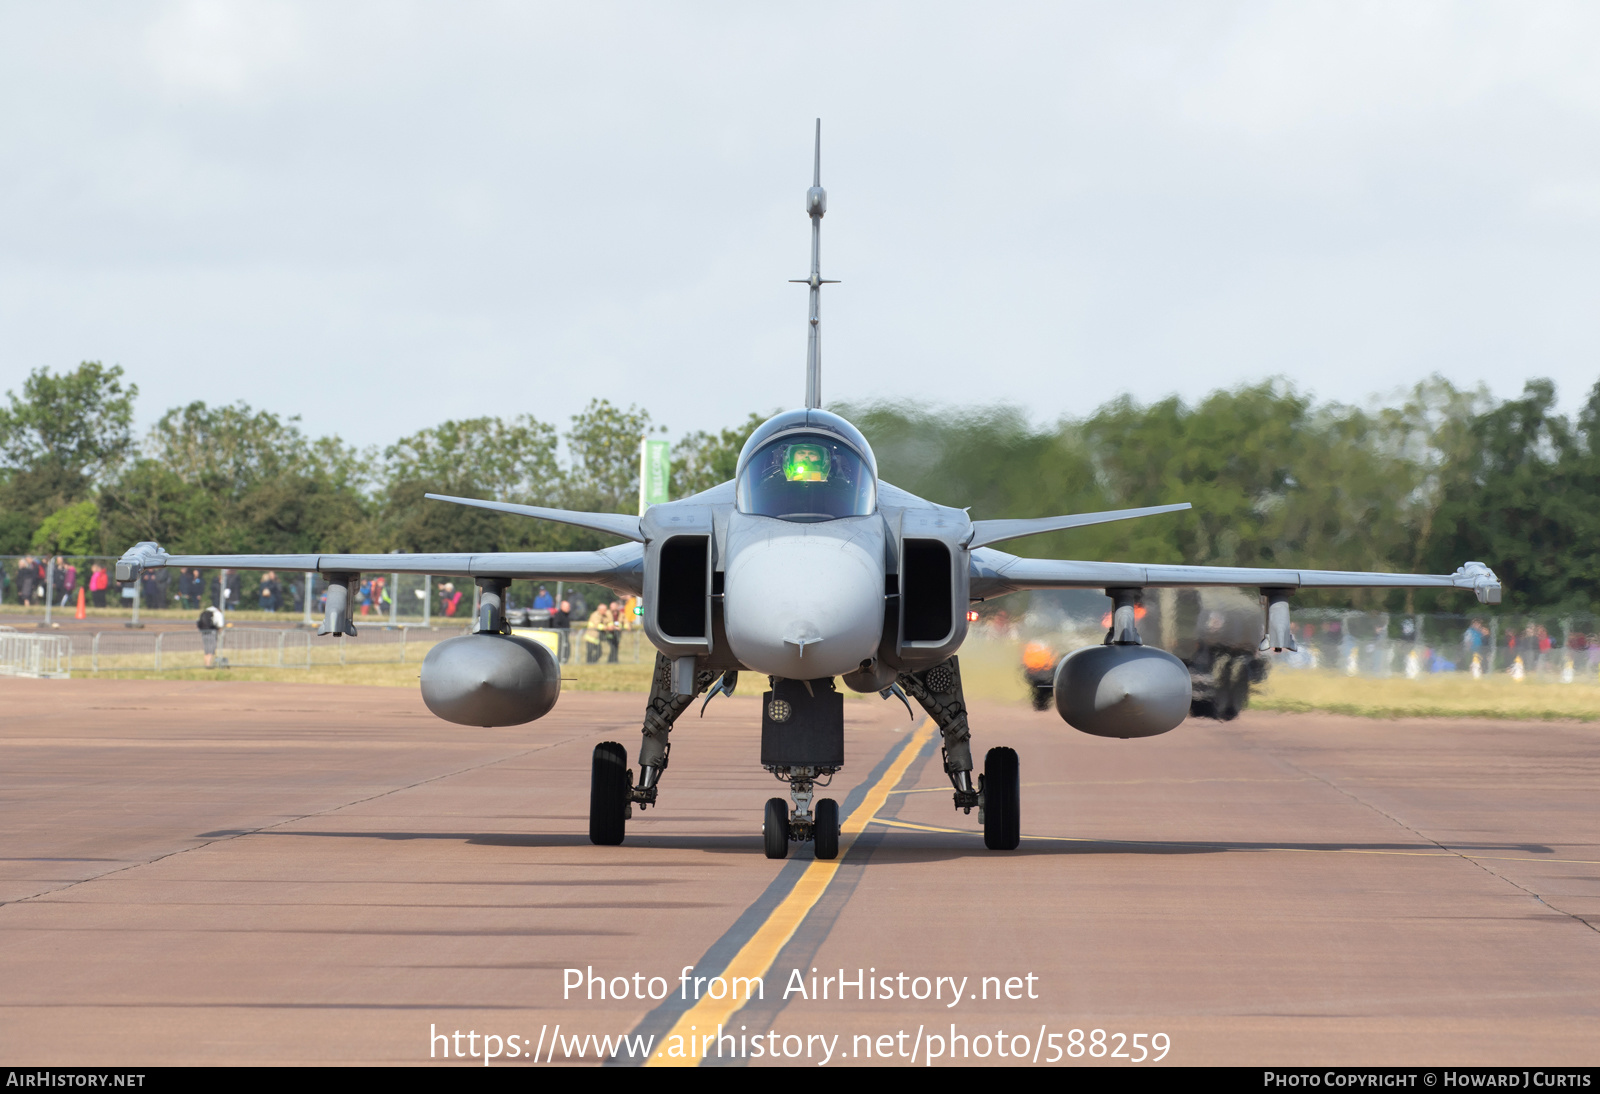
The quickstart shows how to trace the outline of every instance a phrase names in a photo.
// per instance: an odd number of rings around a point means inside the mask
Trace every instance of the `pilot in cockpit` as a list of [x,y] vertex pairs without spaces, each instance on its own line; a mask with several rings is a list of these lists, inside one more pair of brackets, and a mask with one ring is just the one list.
[[784,460],[784,471],[786,480],[790,482],[827,482],[829,477],[830,461],[827,449],[823,445],[808,443],[798,443],[790,446]]

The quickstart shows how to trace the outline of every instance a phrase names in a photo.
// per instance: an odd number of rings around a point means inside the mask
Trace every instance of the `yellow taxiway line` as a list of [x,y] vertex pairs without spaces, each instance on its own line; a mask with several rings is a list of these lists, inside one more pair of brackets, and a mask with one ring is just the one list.
[[[931,719],[924,719],[859,805],[841,825],[840,857],[830,861],[816,860],[810,864],[795,885],[719,975],[731,984],[739,977],[764,977],[783,949],[830,884],[850,847],[887,801],[888,796],[935,730]],[[696,1036],[715,1031],[748,1002],[729,997],[719,1000],[704,996],[685,1012],[662,1038],[660,1044],[692,1045]],[[682,1056],[657,1055],[644,1066],[697,1066],[702,1058],[697,1054]]]

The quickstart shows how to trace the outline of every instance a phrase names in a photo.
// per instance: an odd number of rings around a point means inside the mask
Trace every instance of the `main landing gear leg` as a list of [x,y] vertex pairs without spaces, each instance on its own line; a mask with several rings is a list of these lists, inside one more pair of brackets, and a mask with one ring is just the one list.
[[970,734],[957,657],[952,656],[949,660],[926,670],[900,674],[899,683],[926,711],[939,727],[943,740],[944,769],[955,790],[954,805],[968,814],[981,803],[972,782],[973,763],[970,744]]
[[[642,809],[655,804],[660,776],[667,766],[670,749],[669,735],[674,722],[693,702],[694,696],[679,696],[672,685],[670,661],[658,652],[643,728],[643,738],[639,752],[640,774],[636,784],[629,768],[625,748],[617,742],[605,742],[596,746],[593,757],[590,808],[590,839],[596,845],[618,845],[624,841],[626,820],[631,818],[634,803]],[[717,677],[714,672],[700,671],[695,675],[696,694],[705,691]]]
[[707,690],[719,677],[718,673],[707,670],[696,671],[694,695],[681,695],[676,692],[672,679],[672,661],[658,651],[642,729],[642,740],[638,756],[640,771],[638,783],[632,789],[631,800],[643,809],[655,804],[660,777],[667,768],[670,750],[670,732],[678,717],[691,706],[696,697]]
[[970,734],[957,656],[950,659],[927,670],[900,674],[899,683],[932,717],[942,733],[944,769],[954,788],[954,806],[969,814],[975,806],[984,829],[986,847],[998,850],[1014,850],[1020,843],[1019,799],[1020,781],[1016,752],[1009,748],[990,749],[985,759],[985,773],[974,788]]

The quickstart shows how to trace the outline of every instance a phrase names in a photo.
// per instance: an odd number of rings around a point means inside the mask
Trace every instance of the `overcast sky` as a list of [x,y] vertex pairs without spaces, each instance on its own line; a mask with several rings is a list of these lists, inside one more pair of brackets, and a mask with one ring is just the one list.
[[845,282],[824,292],[824,398],[1021,403],[1039,421],[1085,412],[1120,392],[1145,400],[1282,376],[1321,397],[1357,402],[1438,373],[1510,396],[1531,376],[1553,376],[1571,408],[1600,375],[1600,6],[1556,3],[1173,3],[413,4],[385,3],[0,3],[0,386],[14,389],[32,368],[118,362],[141,387],[141,426],[179,402],[248,400],[365,446],[450,418],[528,412],[561,424],[593,396],[645,406],[676,435],[802,401],[805,334],[806,215],[813,117],[823,117],[823,274]]

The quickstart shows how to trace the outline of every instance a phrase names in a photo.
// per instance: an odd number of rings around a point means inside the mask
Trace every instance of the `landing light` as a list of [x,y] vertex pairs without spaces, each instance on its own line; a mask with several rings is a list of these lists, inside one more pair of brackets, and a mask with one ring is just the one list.
[[966,617],[969,622],[974,622],[978,620],[980,614],[975,610],[970,610],[966,613]]

